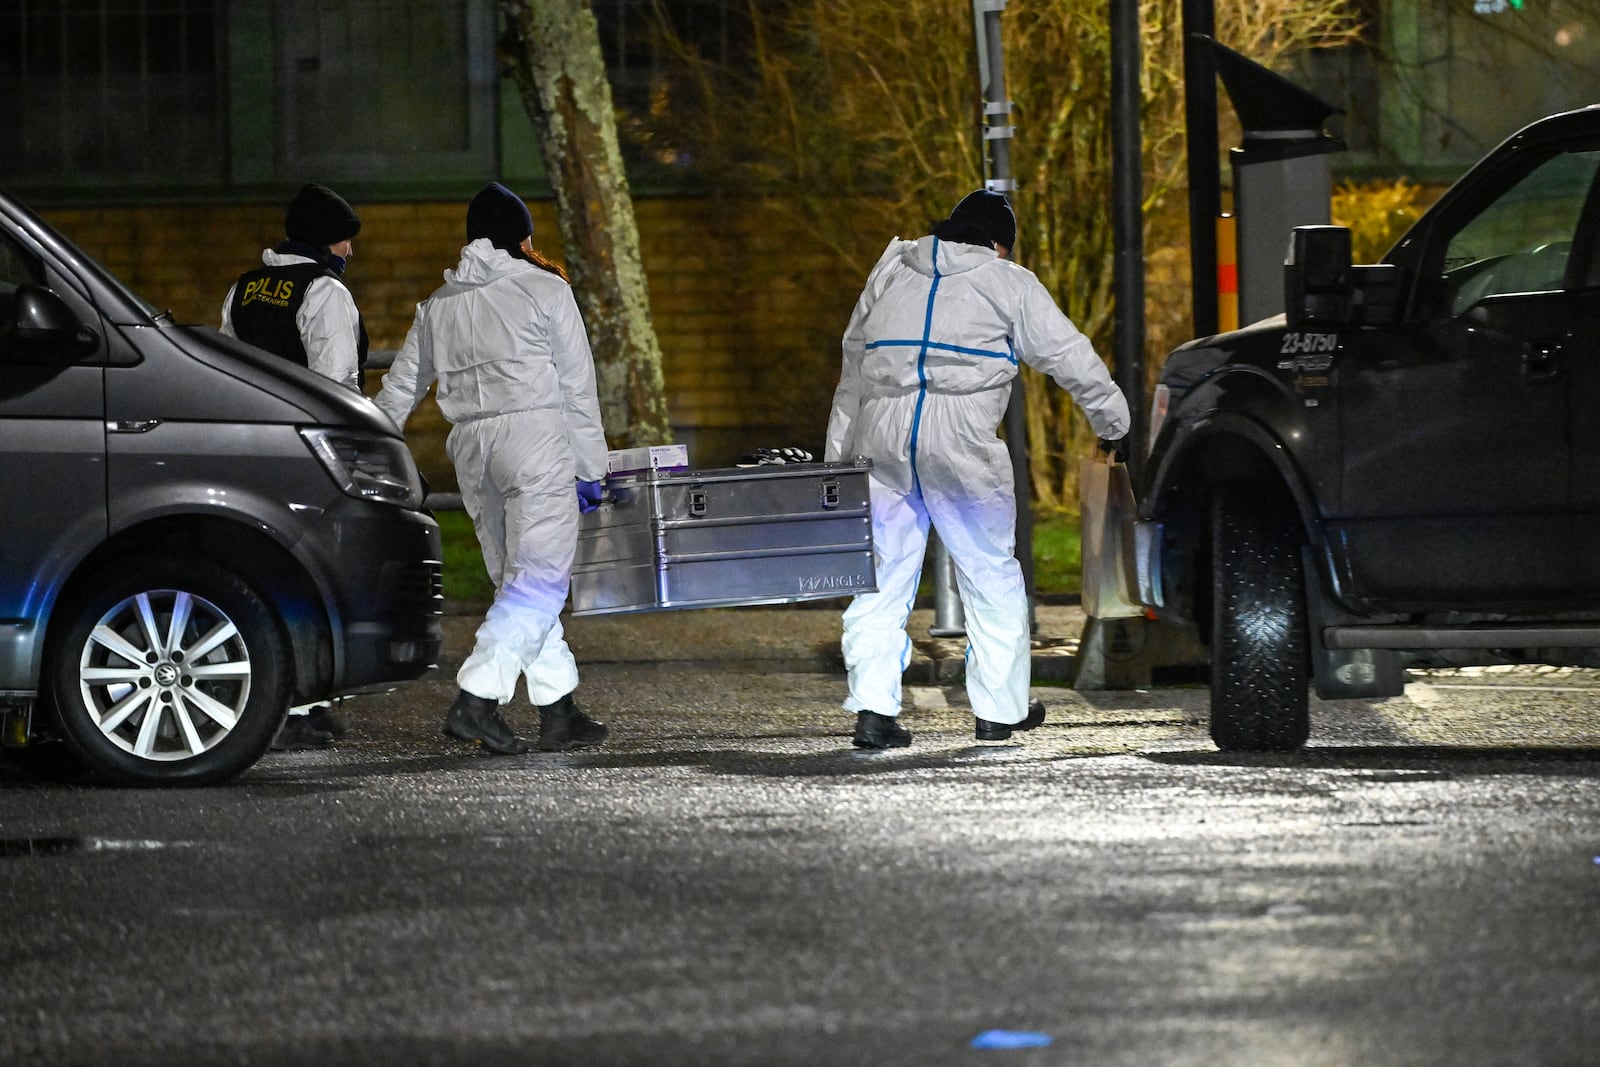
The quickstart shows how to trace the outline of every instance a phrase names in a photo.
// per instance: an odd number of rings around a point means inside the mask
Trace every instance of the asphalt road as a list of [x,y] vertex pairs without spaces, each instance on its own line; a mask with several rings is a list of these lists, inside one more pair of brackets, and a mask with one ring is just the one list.
[[443,670],[390,694],[350,702],[353,736],[328,751],[272,754],[234,785],[198,790],[115,790],[0,777],[0,976],[0,1064],[956,1064],[1191,1065],[1584,1064],[1600,1059],[1600,681],[1588,672],[1440,672],[1422,677],[1401,700],[1315,704],[1312,747],[1291,757],[1219,755],[1206,738],[1203,689],[1092,693],[1037,687],[1053,711],[1045,727],[1004,744],[976,744],[960,687],[918,687],[911,749],[863,754],[849,747],[833,610],[762,610],[573,621],[568,633],[585,673],[580,699],[613,729],[613,741],[589,754],[482,755],[436,733],[473,620],[453,618]]

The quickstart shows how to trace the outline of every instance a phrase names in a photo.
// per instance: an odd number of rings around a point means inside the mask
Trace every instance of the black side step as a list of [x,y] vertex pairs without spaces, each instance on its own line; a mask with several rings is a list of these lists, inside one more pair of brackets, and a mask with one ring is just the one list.
[[1563,647],[1600,647],[1600,623],[1491,624],[1457,626],[1337,625],[1324,628],[1322,637],[1324,648],[1331,649],[1461,649]]

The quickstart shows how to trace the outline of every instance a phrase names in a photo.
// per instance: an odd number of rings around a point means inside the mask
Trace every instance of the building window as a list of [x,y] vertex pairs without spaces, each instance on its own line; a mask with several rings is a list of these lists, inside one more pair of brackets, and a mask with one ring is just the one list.
[[219,89],[220,41],[219,0],[0,0],[0,99],[6,100],[11,137],[0,159],[0,176],[9,183],[79,182],[111,177],[121,182],[219,179],[225,168],[223,103]]
[[314,173],[332,179],[417,181],[481,176],[495,161],[494,114],[496,103],[492,8],[479,0],[278,0],[272,29],[275,47],[279,144],[277,170],[280,178]]

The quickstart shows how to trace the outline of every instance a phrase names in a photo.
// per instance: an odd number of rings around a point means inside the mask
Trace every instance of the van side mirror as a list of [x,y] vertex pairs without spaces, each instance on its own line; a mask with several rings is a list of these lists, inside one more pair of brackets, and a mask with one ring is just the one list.
[[9,313],[0,319],[0,355],[19,358],[27,362],[65,362],[87,356],[97,350],[101,339],[93,330],[81,323],[66,302],[56,293],[45,287],[30,284],[19,287],[11,296]]
[[1300,226],[1292,229],[1285,266],[1284,287],[1286,316],[1291,327],[1298,328],[1304,325],[1335,325],[1351,321],[1354,292],[1350,230],[1337,226]]

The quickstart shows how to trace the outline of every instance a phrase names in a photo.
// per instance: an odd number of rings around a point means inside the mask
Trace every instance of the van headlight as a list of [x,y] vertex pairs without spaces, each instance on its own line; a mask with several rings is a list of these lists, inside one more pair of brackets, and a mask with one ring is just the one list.
[[311,450],[343,492],[356,498],[384,502],[412,508],[420,507],[423,497],[421,481],[414,462],[403,442],[386,436],[356,431],[309,428],[300,431]]

